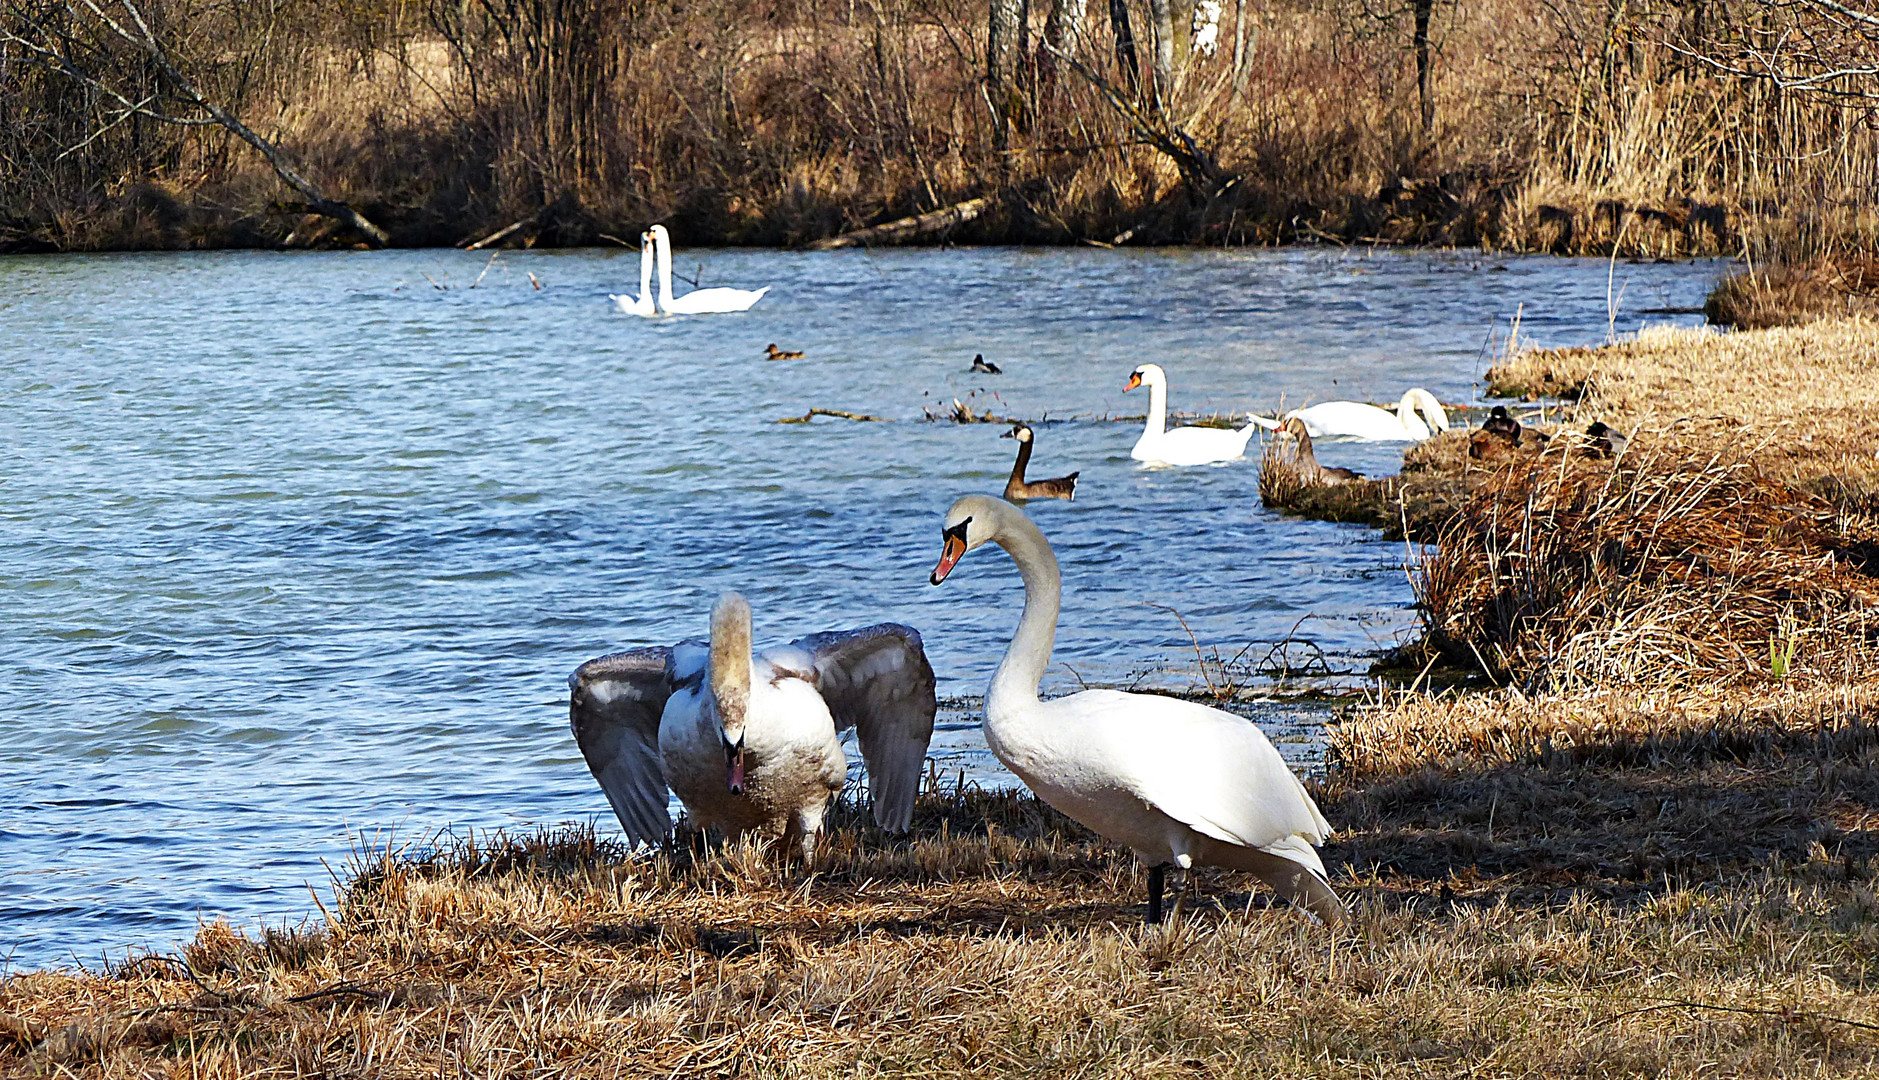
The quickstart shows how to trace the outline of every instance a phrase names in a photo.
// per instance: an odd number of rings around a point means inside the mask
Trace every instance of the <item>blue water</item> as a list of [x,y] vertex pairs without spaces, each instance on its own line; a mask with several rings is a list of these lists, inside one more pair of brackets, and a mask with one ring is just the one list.
[[[1016,572],[996,550],[975,553],[942,589],[928,586],[942,511],[958,493],[1000,490],[1014,447],[997,426],[926,421],[957,398],[1001,414],[1041,420],[1033,478],[1081,469],[1077,501],[1032,507],[1063,560],[1068,594],[1048,689],[1195,683],[1193,652],[1173,606],[1206,648],[1250,661],[1290,634],[1324,650],[1333,669],[1357,670],[1414,625],[1401,548],[1360,529],[1280,519],[1258,505],[1256,456],[1226,467],[1147,469],[1127,458],[1145,401],[1120,389],[1132,366],[1154,360],[1170,372],[1172,408],[1191,413],[1294,405],[1334,396],[1393,401],[1411,384],[1467,404],[1501,327],[1520,309],[1523,336],[1543,344],[1593,343],[1608,333],[1606,262],[1445,253],[959,250],[827,253],[681,252],[708,284],[775,286],[748,314],[647,321],[617,314],[604,295],[636,284],[635,254],[414,252],[13,257],[0,263],[0,957],[15,969],[84,962],[133,946],[170,947],[218,915],[244,925],[301,917],[357,836],[419,838],[438,828],[513,828],[609,815],[565,728],[565,675],[601,651],[701,634],[711,598],[730,587],[751,597],[761,640],[894,618],[922,630],[945,696],[977,695],[1001,652],[1021,604]],[[1699,305],[1718,265],[1618,265],[1627,309]],[[1011,782],[985,751],[967,704],[943,714],[934,758],[985,783]],[[1307,762],[1316,709],[1255,703],[1246,707]],[[1375,473],[1395,471],[1401,447],[1321,443],[1320,458]],[[775,423],[815,406],[886,416],[891,423]],[[974,352],[1005,367],[1002,377],[967,374]],[[763,361],[767,343],[808,352],[803,361]]]

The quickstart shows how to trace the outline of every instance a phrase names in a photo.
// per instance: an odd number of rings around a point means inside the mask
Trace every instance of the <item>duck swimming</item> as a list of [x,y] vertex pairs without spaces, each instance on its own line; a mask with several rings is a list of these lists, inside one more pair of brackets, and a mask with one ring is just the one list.
[[975,354],[974,360],[969,371],[973,373],[990,374],[1002,374],[1002,369],[994,363],[985,360],[982,354]]
[[779,360],[800,359],[804,357],[804,352],[798,351],[780,350],[774,342],[767,346],[766,353],[766,359],[774,361]]

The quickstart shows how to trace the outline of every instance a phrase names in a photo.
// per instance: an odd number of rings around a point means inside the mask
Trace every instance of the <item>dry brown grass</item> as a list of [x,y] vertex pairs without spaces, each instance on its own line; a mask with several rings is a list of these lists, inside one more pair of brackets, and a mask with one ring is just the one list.
[[328,921],[253,937],[212,925],[175,957],[132,960],[109,972],[35,972],[0,982],[0,1072],[89,1077],[444,1076],[1237,1076],[1404,1077],[1436,1074],[1653,1076],[1870,1074],[1879,1067],[1879,935],[1872,881],[1879,774],[1871,729],[1835,712],[1836,724],[1797,724],[1782,753],[1752,767],[1693,743],[1602,760],[1595,754],[1537,769],[1458,757],[1367,774],[1348,767],[1319,797],[1341,832],[1326,857],[1356,913],[1347,932],[1329,933],[1247,895],[1248,878],[1208,871],[1191,919],[1167,933],[1140,926],[1141,879],[1131,861],[1024,796],[929,791],[921,800],[914,842],[887,842],[845,811],[822,873],[809,880],[744,846],[695,862],[678,852],[632,859],[586,832],[481,841],[359,865]]
[[1719,282],[1706,301],[1706,314],[1712,323],[1744,329],[1763,329],[1860,314],[1870,317],[1879,313],[1879,260],[1863,257],[1776,262],[1773,266],[1732,275]]

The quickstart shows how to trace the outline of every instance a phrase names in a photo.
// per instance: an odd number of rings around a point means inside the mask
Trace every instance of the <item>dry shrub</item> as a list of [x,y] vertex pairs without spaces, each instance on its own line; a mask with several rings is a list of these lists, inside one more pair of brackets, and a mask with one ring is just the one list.
[[1842,679],[1873,664],[1879,616],[1879,535],[1865,522],[1850,522],[1824,500],[1766,476],[1749,460],[1694,457],[1687,446],[1640,436],[1616,463],[1587,458],[1556,437],[1554,452],[1510,464],[1497,483],[1479,485],[1416,568],[1417,587],[1429,644],[1447,656],[1527,686],[1678,685],[1699,678],[1713,685],[1791,678]]
[[1871,258],[1850,258],[1778,263],[1766,268],[1732,275],[1719,282],[1706,301],[1705,312],[1711,323],[1749,329],[1797,325],[1821,319],[1860,314],[1870,316],[1879,313],[1879,261]]

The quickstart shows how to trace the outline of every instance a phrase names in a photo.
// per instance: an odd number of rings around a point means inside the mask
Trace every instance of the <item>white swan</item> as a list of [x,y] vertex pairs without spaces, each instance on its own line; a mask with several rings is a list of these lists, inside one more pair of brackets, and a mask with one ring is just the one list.
[[741,312],[750,309],[769,291],[770,285],[754,291],[723,287],[697,289],[683,296],[673,296],[670,235],[663,225],[653,225],[650,230],[656,247],[660,285],[659,308],[668,314],[696,314]]
[[1330,923],[1344,914],[1314,847],[1332,834],[1316,805],[1261,731],[1253,723],[1224,711],[1173,698],[1095,689],[1040,702],[1037,686],[1050,658],[1059,611],[1061,580],[1057,561],[1047,540],[1023,511],[989,496],[970,495],[957,500],[946,514],[941,556],[930,580],[938,586],[966,552],[989,541],[1002,545],[1021,571],[1027,596],[1018,629],[986,692],[983,729],[993,753],[1046,802],[1085,826],[1129,848],[1150,868],[1148,920],[1159,921],[1164,867],[1214,865],[1251,871],[1283,896]]
[[648,234],[641,233],[640,282],[639,295],[635,297],[622,294],[609,294],[609,298],[614,301],[622,313],[643,317],[653,317],[658,314],[651,287],[654,259],[653,246]]
[[783,823],[786,838],[798,839],[806,862],[812,860],[827,804],[844,785],[847,763],[836,732],[854,727],[867,768],[877,825],[896,833],[908,828],[936,708],[933,674],[917,631],[897,624],[815,634],[752,658],[750,606],[740,595],[727,592],[711,610],[710,641],[630,650],[587,661],[569,677],[571,730],[631,841],[656,843],[670,831],[667,787],[677,794],[695,824],[732,834]]
[[1256,422],[1238,430],[1192,427],[1166,428],[1166,374],[1157,364],[1149,363],[1135,368],[1125,385],[1124,393],[1144,384],[1150,389],[1150,405],[1143,434],[1134,445],[1130,457],[1141,461],[1180,466],[1189,466],[1230,461],[1243,456],[1247,443],[1260,425]]
[[1350,401],[1330,401],[1288,412],[1275,421],[1256,416],[1255,423],[1270,430],[1277,430],[1285,420],[1296,418],[1302,421],[1312,438],[1345,437],[1368,441],[1425,441],[1436,431],[1446,431],[1451,428],[1444,410],[1434,395],[1422,388],[1412,388],[1404,394],[1394,412],[1368,404]]

